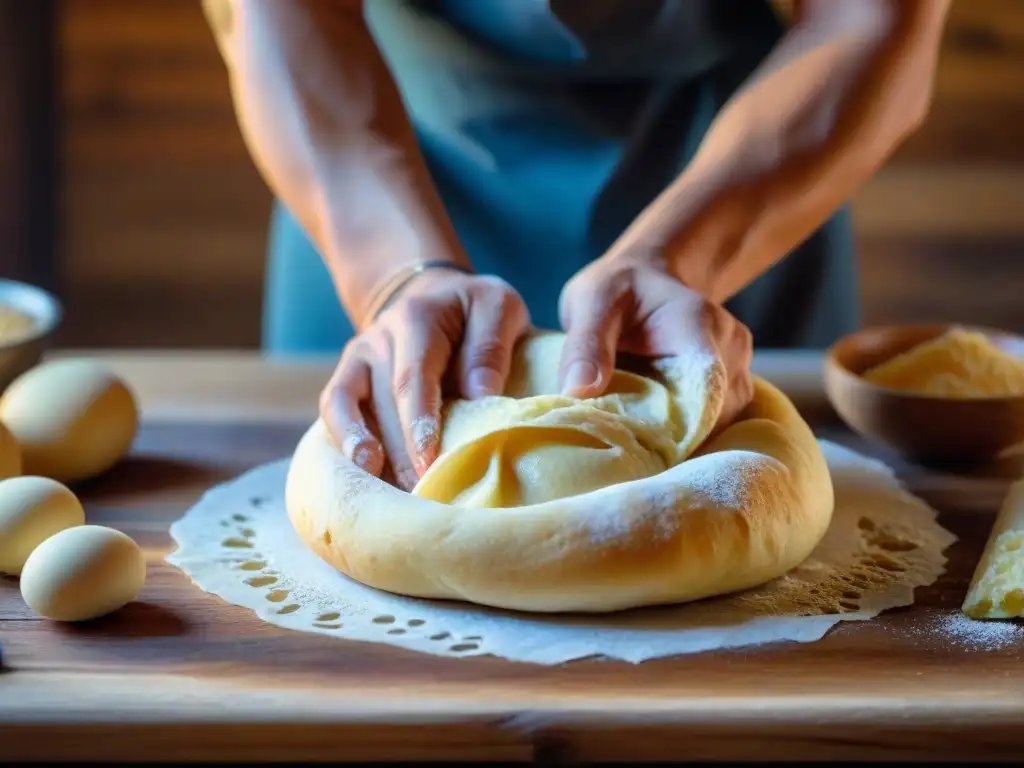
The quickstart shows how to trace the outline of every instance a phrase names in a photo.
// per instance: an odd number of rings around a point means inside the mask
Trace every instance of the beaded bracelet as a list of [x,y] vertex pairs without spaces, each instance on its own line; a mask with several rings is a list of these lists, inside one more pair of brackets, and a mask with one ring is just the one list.
[[369,305],[369,311],[365,314],[369,318],[367,325],[373,323],[377,318],[393,301],[404,287],[416,277],[424,272],[433,269],[447,269],[466,274],[474,274],[473,270],[469,268],[450,261],[436,260],[413,264],[399,270],[387,280],[377,292]]

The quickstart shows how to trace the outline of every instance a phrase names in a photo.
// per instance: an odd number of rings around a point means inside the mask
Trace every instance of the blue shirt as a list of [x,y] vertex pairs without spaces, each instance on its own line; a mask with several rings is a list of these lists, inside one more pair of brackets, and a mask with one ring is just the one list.
[[[505,278],[522,294],[537,327],[559,328],[557,305],[561,288],[580,268],[601,255],[633,220],[686,166],[721,106],[778,41],[783,29],[766,0],[371,0],[366,4],[367,22],[395,78],[434,180],[475,269]],[[840,217],[802,247],[804,254],[788,258],[732,302],[731,308],[768,346],[823,345],[855,323],[856,295],[847,224]],[[268,296],[271,313],[285,314],[285,298]],[[286,267],[272,264],[271,280],[289,282]],[[267,292],[285,291],[271,282]]]

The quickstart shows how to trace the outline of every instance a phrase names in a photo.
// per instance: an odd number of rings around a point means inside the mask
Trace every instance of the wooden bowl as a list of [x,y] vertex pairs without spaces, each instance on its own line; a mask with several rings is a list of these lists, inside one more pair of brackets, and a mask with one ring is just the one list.
[[842,338],[825,352],[824,379],[827,397],[843,421],[861,436],[890,447],[909,458],[921,461],[983,462],[993,459],[1006,449],[1024,441],[1024,396],[963,399],[931,396],[896,390],[872,384],[860,377],[866,370],[956,327],[980,332],[1003,350],[1024,359],[1024,337],[991,328],[941,324],[903,325],[868,328]]

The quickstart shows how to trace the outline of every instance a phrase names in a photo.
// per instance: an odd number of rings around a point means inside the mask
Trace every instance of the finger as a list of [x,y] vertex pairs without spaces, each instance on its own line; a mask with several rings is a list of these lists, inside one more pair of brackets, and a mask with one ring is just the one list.
[[512,355],[515,345],[528,326],[528,313],[521,299],[508,288],[501,286],[494,289],[482,290],[471,302],[459,360],[460,389],[464,397],[472,399],[502,394],[511,368]]
[[718,305],[706,304],[702,316],[702,321],[709,336],[708,342],[724,365],[726,376],[726,395],[716,428],[717,432],[735,422],[746,408],[753,396],[753,384],[750,369],[752,361],[752,336],[748,328],[737,320],[726,310]]
[[615,353],[622,329],[623,317],[623,308],[621,300],[613,299],[606,294],[579,295],[569,301],[566,310],[566,338],[562,353],[559,372],[562,392],[567,396],[583,398],[600,396],[610,379],[615,362]]
[[401,423],[396,406],[392,383],[392,364],[393,352],[389,336],[382,344],[381,352],[375,359],[371,372],[373,416],[386,456],[386,465],[382,477],[402,489],[408,491],[412,489],[418,480],[418,476],[412,465]]
[[418,476],[422,475],[436,458],[440,448],[441,381],[452,354],[452,344],[428,312],[416,311],[416,307],[410,307],[409,322],[404,323],[400,333],[393,336],[394,349],[392,386],[397,410],[410,460]]
[[322,395],[320,410],[331,438],[342,454],[360,468],[379,477],[384,467],[384,450],[366,420],[362,408],[369,403],[371,395],[370,369],[366,360],[357,352],[344,354]]
[[733,319],[733,328],[729,338],[726,367],[729,380],[729,398],[727,419],[731,422],[737,420],[753,398],[754,390],[751,368],[753,357],[752,334],[745,325]]

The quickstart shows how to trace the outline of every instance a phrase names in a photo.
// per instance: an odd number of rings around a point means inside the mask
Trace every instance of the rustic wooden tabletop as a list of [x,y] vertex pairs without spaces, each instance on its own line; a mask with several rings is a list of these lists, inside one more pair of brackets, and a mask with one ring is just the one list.
[[122,528],[146,549],[150,578],[139,600],[112,616],[84,626],[64,626],[38,619],[21,602],[15,580],[0,581],[0,635],[5,657],[0,682],[0,760],[76,759],[105,760],[284,760],[451,759],[579,761],[734,758],[1015,758],[1024,753],[1024,643],[951,636],[933,629],[954,620],[999,501],[1018,462],[980,470],[925,471],[864,445],[838,425],[822,402],[816,354],[760,353],[754,368],[790,393],[822,435],[892,461],[909,487],[942,511],[941,522],[958,536],[946,573],[934,586],[918,590],[916,603],[868,622],[842,623],[818,643],[775,645],[634,664],[587,660],[552,668],[486,658],[450,659],[280,629],[201,591],[163,560],[171,545],[167,527],[206,489],[263,462],[287,456],[315,412],[317,394],[331,367],[324,361],[269,362],[247,354],[101,354],[136,388],[143,405],[144,423],[131,456],[112,472],[81,489],[90,522]]

